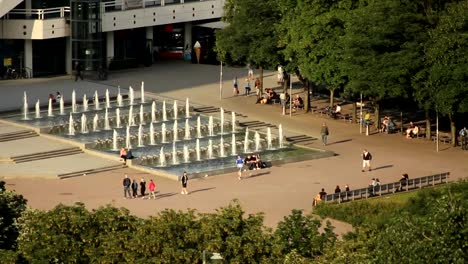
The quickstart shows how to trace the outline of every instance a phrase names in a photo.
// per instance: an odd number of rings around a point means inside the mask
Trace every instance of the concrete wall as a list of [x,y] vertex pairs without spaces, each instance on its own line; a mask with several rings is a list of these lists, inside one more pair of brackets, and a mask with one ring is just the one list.
[[55,19],[47,19],[43,20],[35,19],[20,19],[0,20],[0,27],[3,28],[3,32],[0,30],[0,39],[46,39],[64,37],[70,35],[70,25],[66,23],[66,18],[57,18]]

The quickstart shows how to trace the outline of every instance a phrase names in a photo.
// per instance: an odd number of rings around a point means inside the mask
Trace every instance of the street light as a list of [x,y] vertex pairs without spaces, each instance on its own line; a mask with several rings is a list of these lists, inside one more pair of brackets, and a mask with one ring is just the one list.
[[223,63],[221,60],[220,69],[220,77],[219,92],[219,99],[222,100],[222,96],[223,80]]
[[290,117],[292,117],[292,74],[289,74],[290,90]]

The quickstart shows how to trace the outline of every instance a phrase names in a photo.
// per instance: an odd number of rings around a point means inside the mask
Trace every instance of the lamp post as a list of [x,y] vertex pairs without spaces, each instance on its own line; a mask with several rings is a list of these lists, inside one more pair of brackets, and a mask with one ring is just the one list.
[[439,152],[439,123],[438,114],[438,110],[436,110],[436,152]]
[[220,76],[219,91],[219,99],[222,100],[222,96],[223,80],[223,63],[221,60],[220,69]]
[[290,117],[292,117],[292,74],[290,74],[289,76],[290,88],[289,86],[290,90]]
[[360,134],[362,134],[363,119],[363,115],[362,110],[363,110],[363,106],[362,91],[360,94],[360,119],[359,123],[360,127]]

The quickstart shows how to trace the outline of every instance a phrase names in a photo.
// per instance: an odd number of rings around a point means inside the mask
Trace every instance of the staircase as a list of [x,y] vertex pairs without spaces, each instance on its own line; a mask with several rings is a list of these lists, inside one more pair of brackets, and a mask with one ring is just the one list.
[[1,134],[0,135],[0,142],[4,142],[9,141],[23,139],[33,137],[35,137],[39,135],[35,132],[31,130],[22,130],[24,131],[19,131]]
[[56,150],[36,153],[24,155],[12,157],[10,158],[16,163],[21,163],[39,160],[54,158],[59,157],[72,155],[84,153],[83,152],[79,147],[73,147],[71,148],[62,149]]
[[24,1],[22,0],[0,0],[0,18],[2,17],[9,12],[18,5],[22,2]]
[[91,174],[118,169],[125,168],[128,166],[121,164],[118,165],[115,165],[104,167],[86,170],[73,172],[69,173],[59,174],[58,177],[59,179],[63,179],[81,176],[85,176]]

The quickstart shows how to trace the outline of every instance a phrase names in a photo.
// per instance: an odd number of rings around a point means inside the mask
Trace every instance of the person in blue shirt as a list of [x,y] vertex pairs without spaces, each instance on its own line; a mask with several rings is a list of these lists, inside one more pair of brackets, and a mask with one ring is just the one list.
[[238,170],[238,179],[241,180],[242,178],[242,173],[244,162],[244,160],[239,156],[238,156],[235,162],[236,162],[236,166]]

